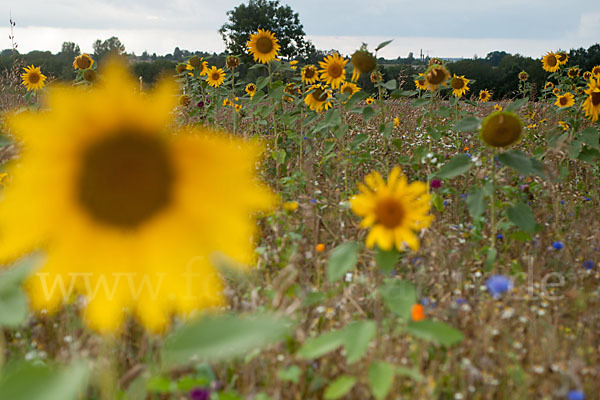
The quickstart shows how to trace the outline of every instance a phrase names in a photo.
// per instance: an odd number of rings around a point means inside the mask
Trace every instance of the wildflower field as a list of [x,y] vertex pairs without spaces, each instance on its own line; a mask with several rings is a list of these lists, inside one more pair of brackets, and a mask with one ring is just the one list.
[[[238,399],[597,399],[600,392],[600,273],[599,159],[600,65],[587,72],[570,63],[566,51],[548,51],[539,61],[548,75],[545,86],[534,91],[524,70],[512,98],[496,99],[490,90],[471,93],[472,78],[453,73],[441,59],[432,59],[413,80],[417,90],[404,90],[395,79],[383,81],[376,53],[390,43],[364,45],[348,56],[332,51],[314,66],[280,58],[278,37],[266,29],[249,36],[246,48],[259,79],[245,82],[238,73],[243,57],[229,55],[222,69],[208,59],[193,55],[152,88],[142,86],[119,57],[96,60],[84,53],[72,61],[78,77],[72,82],[50,81],[39,66],[31,65],[7,75],[2,93],[0,166],[0,400],[149,399],[233,400]],[[368,75],[376,90],[369,94],[356,83]]]

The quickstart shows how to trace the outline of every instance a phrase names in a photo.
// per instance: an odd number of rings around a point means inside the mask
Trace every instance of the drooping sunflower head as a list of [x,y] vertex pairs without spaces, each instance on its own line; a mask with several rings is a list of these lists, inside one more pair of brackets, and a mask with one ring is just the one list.
[[600,79],[600,65],[596,65],[598,66],[594,66],[591,71],[592,75],[594,75],[595,78]]
[[553,83],[548,81],[548,82],[545,83],[544,88],[545,89],[552,89],[554,88],[554,84]]
[[353,66],[352,80],[355,81],[360,77],[361,73],[368,74],[372,72],[377,66],[377,62],[375,57],[366,49],[366,45],[365,47],[356,51],[351,57],[351,62]]
[[442,59],[434,57],[435,58],[431,58],[428,63],[428,66],[436,65],[440,65],[442,66],[444,65],[444,61]]
[[87,54],[85,53],[75,57],[75,58],[73,62],[73,67],[76,69],[80,70],[84,70],[90,68],[94,64],[94,60]]
[[197,56],[193,56],[189,58],[188,62],[193,68],[197,68],[201,66],[203,59],[202,57]]
[[207,75],[206,81],[208,85],[216,88],[220,86],[224,83],[225,77],[225,73],[222,68],[217,68],[213,65],[207,72],[206,77]]
[[506,147],[516,142],[520,139],[522,130],[522,121],[516,114],[506,111],[497,111],[485,118],[481,126],[480,133],[481,140],[486,144],[493,147]]
[[176,70],[177,74],[182,74],[187,71],[187,64],[183,63],[178,63],[176,66]]
[[345,80],[346,73],[345,68],[348,60],[346,60],[337,53],[333,53],[333,54],[326,56],[323,61],[319,61],[320,68],[320,79],[330,86],[334,89],[337,89]]
[[254,61],[266,64],[276,58],[277,54],[281,47],[278,42],[273,33],[268,30],[258,29],[258,32],[250,35],[250,39],[247,44],[248,51],[253,55]]
[[363,218],[359,226],[371,229],[366,239],[366,246],[370,248],[376,246],[383,250],[387,251],[393,248],[402,251],[408,247],[416,252],[419,247],[419,240],[415,233],[430,226],[433,220],[433,216],[429,214],[431,206],[431,196],[428,192],[427,185],[422,182],[409,183],[399,167],[395,167],[391,172],[386,183],[378,172],[373,172],[365,177],[365,184],[358,184],[360,193],[351,198],[350,202],[352,211],[358,216]]
[[236,56],[235,55],[231,55],[226,58],[226,68],[231,69],[233,69],[239,67],[240,63],[240,59]]
[[560,51],[556,53],[556,57],[560,65],[563,65],[567,63],[569,59],[569,55],[565,52],[564,51]]
[[24,67],[24,72],[21,76],[22,80],[22,84],[26,87],[27,91],[33,90],[35,93],[39,89],[43,88],[45,85],[46,76],[41,73],[40,67],[35,67],[32,65],[28,67]]
[[558,95],[557,98],[556,102],[553,104],[561,108],[570,107],[575,104],[573,103],[575,102],[573,93],[568,92],[562,95]]
[[245,88],[245,92],[252,98],[256,93],[257,89],[257,86],[253,83],[248,83]]
[[446,68],[442,65],[436,64],[432,64],[425,73],[425,80],[428,86],[428,89],[432,91],[438,89],[441,85],[445,85],[447,80],[450,78],[450,74]]
[[381,81],[383,80],[383,76],[381,72],[377,70],[376,70],[372,72],[370,76],[370,79],[372,83],[376,83]]
[[528,80],[529,76],[529,74],[525,71],[521,71],[518,75],[519,80],[524,82]]
[[427,90],[428,86],[427,82],[425,78],[425,74],[423,73],[419,73],[418,77],[414,81],[416,88],[420,90]]
[[575,67],[573,67],[569,68],[567,75],[568,73],[569,78],[573,79],[577,78],[580,74],[580,72],[579,68]]
[[548,52],[542,59],[541,61],[543,65],[542,66],[543,69],[549,72],[554,72],[556,71],[560,68],[560,64],[558,58],[556,54],[552,52]]
[[183,107],[184,107],[188,106],[191,102],[191,99],[189,95],[185,94],[184,94],[180,96],[179,95],[178,101],[179,105]]
[[482,90],[481,90],[479,94],[479,101],[483,103],[488,102],[491,98],[491,92],[486,89]]
[[[177,100],[175,83],[163,81],[154,93],[142,96],[134,90],[138,83],[127,74],[126,66],[107,64],[103,80],[90,88],[74,87],[50,88],[47,99],[48,109],[43,112],[23,112],[9,118],[10,129],[24,144],[19,164],[10,170],[12,182],[4,191],[0,204],[0,264],[37,249],[44,250],[45,256],[25,284],[33,310],[53,312],[63,303],[84,296],[84,317],[89,326],[101,332],[112,333],[121,327],[127,313],[133,313],[147,329],[154,332],[162,331],[175,315],[185,316],[198,310],[224,305],[223,282],[210,259],[216,254],[225,254],[240,263],[253,263],[252,237],[257,234],[252,215],[273,203],[272,195],[257,182],[255,173],[260,151],[257,145],[195,127],[175,128],[172,112]],[[72,292],[48,291],[56,282],[72,288]],[[94,290],[103,286],[109,290]]]
[[552,93],[556,96],[560,95],[561,91],[559,87],[555,87],[552,89]]
[[466,92],[470,90],[468,87],[469,79],[467,79],[463,76],[457,76],[455,73],[449,85],[453,88],[452,93],[455,97],[459,98],[463,96]]
[[97,72],[93,69],[89,68],[85,70],[82,75],[85,81],[89,83],[92,83],[96,81],[98,77],[97,76]]
[[591,78],[588,84],[588,88],[583,92],[588,95],[584,102],[582,106],[585,112],[585,116],[589,118],[595,123],[598,119],[600,111],[600,78]]
[[592,76],[593,76],[592,72],[588,71],[585,71],[582,76],[585,81],[589,81]]
[[318,80],[319,82],[318,72],[317,68],[313,65],[307,65],[301,69],[301,75],[302,81],[306,84],[315,84]]
[[324,85],[319,84],[315,84],[310,87],[304,99],[305,103],[311,110],[319,112],[325,110],[326,110],[332,106],[331,97],[332,99],[331,91]]
[[356,93],[362,89],[355,84],[356,83],[350,82],[344,82],[340,88],[340,92],[344,94],[347,94],[349,98]]

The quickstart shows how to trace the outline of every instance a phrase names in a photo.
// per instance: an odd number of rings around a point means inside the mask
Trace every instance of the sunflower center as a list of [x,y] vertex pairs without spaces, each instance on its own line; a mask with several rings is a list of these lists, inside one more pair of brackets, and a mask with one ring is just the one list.
[[312,93],[313,97],[314,98],[319,102],[323,102],[327,100],[327,94],[323,89],[319,88],[315,88],[314,92]]
[[211,79],[214,81],[218,81],[220,78],[220,74],[217,72],[215,72],[211,75]]
[[77,64],[80,69],[86,69],[90,67],[91,65],[90,59],[82,56],[77,58]]
[[444,81],[445,77],[444,73],[441,69],[437,68],[430,71],[427,75],[427,81],[431,84],[436,85],[440,84]]
[[311,79],[313,78],[315,74],[315,70],[312,68],[307,68],[305,71],[305,78],[307,79]]
[[563,106],[565,106],[568,102],[568,98],[567,100],[566,96],[564,97],[560,97],[559,99],[559,103]]
[[84,154],[78,184],[78,199],[80,204],[94,219],[104,224],[123,229],[132,229],[137,227],[168,205],[171,199],[174,172],[164,144],[157,139],[126,130],[90,145]]
[[353,94],[353,90],[350,86],[346,86],[343,90],[342,92],[345,94],[351,95]]
[[339,78],[342,74],[343,70],[341,66],[337,63],[333,63],[328,66],[328,67],[327,71],[329,76],[334,79]]
[[600,92],[592,92],[591,95],[591,101],[594,107],[600,105]]
[[36,72],[30,72],[28,76],[28,79],[31,84],[35,84],[39,82],[40,78],[40,75]]
[[552,67],[556,66],[558,61],[557,62],[557,58],[554,55],[550,55],[547,60],[548,65]]
[[251,85],[249,86],[248,87],[248,91],[252,92],[256,91],[256,86],[252,85]]
[[273,43],[271,39],[267,37],[260,37],[256,42],[256,47],[259,52],[263,54],[267,54],[271,52],[273,48]]
[[381,224],[385,227],[389,229],[393,229],[402,224],[405,216],[405,212],[404,208],[400,202],[396,199],[390,197],[381,199],[377,204],[375,211],[377,222]]
[[462,79],[453,79],[451,82],[451,84],[452,88],[458,90],[463,88],[464,87],[464,83]]

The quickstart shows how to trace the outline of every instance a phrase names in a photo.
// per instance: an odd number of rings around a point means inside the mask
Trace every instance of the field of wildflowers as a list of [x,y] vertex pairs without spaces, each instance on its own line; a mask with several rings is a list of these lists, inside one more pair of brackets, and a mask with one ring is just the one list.
[[[366,44],[348,57],[332,52],[315,66],[278,58],[280,46],[272,32],[259,29],[246,43],[260,77],[251,83],[239,79],[240,57],[229,55],[224,69],[211,65],[211,59],[193,56],[150,91],[138,84],[120,58],[98,62],[85,53],[75,58],[76,79],[69,83],[50,82],[38,65],[21,68],[20,89],[3,90],[0,217],[0,399],[215,399],[595,399],[600,392],[599,285],[600,218],[599,163],[600,66],[581,72],[564,51],[547,52],[540,61],[548,74],[546,86],[533,92],[526,71],[520,72],[516,99],[496,99],[488,89],[471,94],[469,77],[454,74],[437,58],[414,78],[417,91],[401,90],[396,80],[383,81],[376,55],[389,41],[370,50]],[[355,83],[362,74],[369,76],[377,91],[368,94]]]

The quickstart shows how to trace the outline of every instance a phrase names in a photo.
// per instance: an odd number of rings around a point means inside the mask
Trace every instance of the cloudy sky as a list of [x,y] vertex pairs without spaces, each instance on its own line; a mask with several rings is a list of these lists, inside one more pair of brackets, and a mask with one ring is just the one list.
[[[325,0],[281,0],[298,13],[308,38],[321,50],[337,49],[348,55],[364,41],[372,48],[384,40],[393,39],[393,43],[381,51],[380,55],[387,58],[406,57],[410,51],[417,57],[421,50],[426,54],[439,57],[483,57],[490,51],[501,50],[539,58],[548,50],[588,47],[600,40],[600,0],[438,0],[419,1],[409,0]],[[118,36],[128,52],[168,54],[177,46],[183,49],[220,52],[225,48],[217,29],[227,20],[226,12],[240,4],[241,0],[44,0],[0,0],[0,10],[5,20],[0,48],[10,48],[8,19],[10,14],[17,23],[14,34],[20,53],[35,50],[49,50],[57,53],[64,41],[74,41],[84,51],[91,52],[94,40]]]

